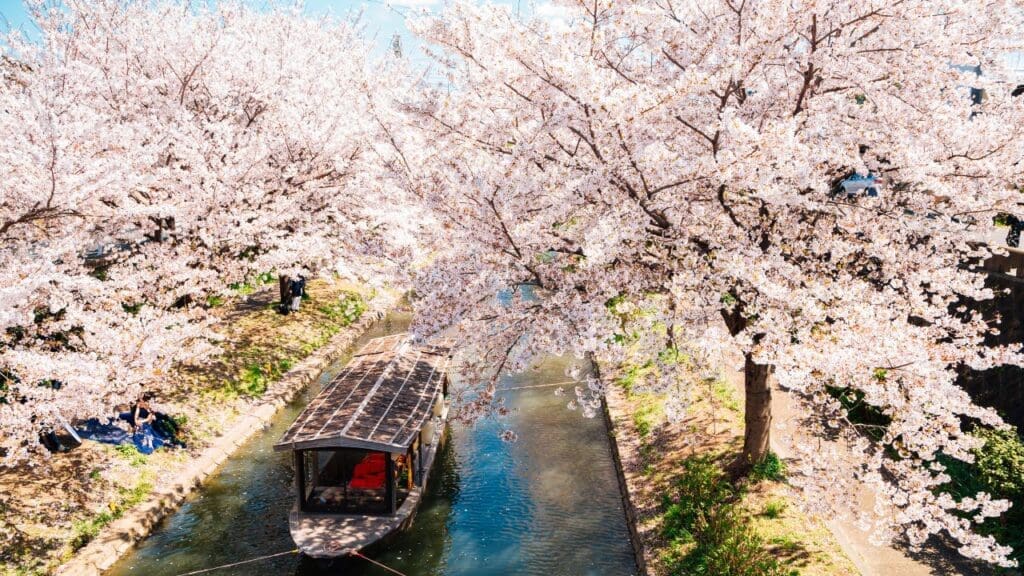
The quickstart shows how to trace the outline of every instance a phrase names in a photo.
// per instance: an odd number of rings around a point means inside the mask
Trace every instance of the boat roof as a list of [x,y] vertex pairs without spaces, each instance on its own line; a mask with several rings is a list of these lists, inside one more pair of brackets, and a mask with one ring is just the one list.
[[451,351],[445,347],[414,343],[407,333],[371,339],[352,358],[346,366],[308,405],[274,447],[275,451],[282,451],[318,448],[352,448],[401,453],[406,451],[430,416],[444,380]]

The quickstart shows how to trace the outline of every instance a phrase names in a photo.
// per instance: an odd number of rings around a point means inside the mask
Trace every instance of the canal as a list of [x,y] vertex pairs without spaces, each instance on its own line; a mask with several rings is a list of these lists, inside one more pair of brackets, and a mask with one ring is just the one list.
[[[563,381],[570,360],[551,357],[526,374],[503,376],[502,393],[513,413],[503,422],[487,420],[472,426],[450,425],[450,437],[436,464],[427,495],[412,527],[384,548],[371,554],[375,559],[408,576],[487,576],[491,575],[586,576],[628,576],[637,573],[604,419],[588,419],[565,407],[566,400],[542,385]],[[286,520],[293,501],[291,453],[273,453],[272,446],[309,400],[343,366],[345,358],[326,371],[317,383],[276,417],[271,427],[242,446],[211,480],[108,573],[114,576],[173,576],[293,549]],[[389,573],[358,558],[326,565],[290,554],[255,563],[208,572],[212,575],[376,576]],[[405,331],[409,316],[393,313],[363,336],[356,346],[372,337]],[[498,433],[507,427],[519,434],[516,442],[502,442]]]

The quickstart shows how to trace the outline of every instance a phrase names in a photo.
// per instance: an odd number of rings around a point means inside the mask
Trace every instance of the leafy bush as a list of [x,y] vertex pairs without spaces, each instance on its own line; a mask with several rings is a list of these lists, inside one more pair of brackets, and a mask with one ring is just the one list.
[[974,453],[976,458],[974,466],[977,470],[979,479],[988,490],[1005,498],[1019,498],[1024,496],[1024,445],[1015,429],[996,430],[985,429],[974,431],[974,435],[983,439],[986,443]]
[[978,428],[971,433],[985,440],[985,444],[974,450],[975,463],[968,463],[950,458],[941,458],[952,480],[941,488],[958,500],[967,497],[974,497],[980,492],[985,492],[997,499],[1006,499],[1012,501],[1012,506],[1002,517],[988,519],[978,527],[978,532],[993,536],[1000,544],[1012,547],[1014,551],[1013,558],[1019,562],[1024,561],[1024,445],[1016,429],[997,430]]
[[662,533],[671,544],[665,561],[672,576],[710,575],[719,576],[788,576],[795,573],[786,569],[773,557],[763,541],[752,529],[736,505],[737,493],[720,467],[707,456],[690,458],[684,461],[682,474],[675,484],[675,499],[666,497]]
[[786,465],[774,452],[768,452],[762,459],[754,464],[749,475],[750,479],[755,482],[764,480],[781,481],[785,479],[786,471]]

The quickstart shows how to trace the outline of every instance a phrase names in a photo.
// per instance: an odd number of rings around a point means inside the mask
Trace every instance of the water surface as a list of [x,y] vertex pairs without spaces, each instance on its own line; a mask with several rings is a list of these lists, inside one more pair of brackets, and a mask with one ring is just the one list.
[[[469,427],[453,423],[413,527],[370,556],[408,576],[488,576],[492,575],[585,576],[630,576],[636,572],[604,420],[587,418],[565,408],[565,400],[543,385],[563,381],[567,360],[549,357],[530,373],[502,378],[503,394],[513,413],[503,421],[488,420]],[[113,576],[173,576],[294,549],[286,521],[293,499],[291,453],[275,453],[271,448],[309,399],[344,365],[341,361],[324,373],[319,382],[276,417],[272,426],[241,447],[210,480],[144,542],[111,570]],[[207,573],[214,575],[376,576],[389,573],[359,558],[327,564],[289,555]],[[408,316],[393,313],[360,340],[405,330]],[[503,442],[498,434],[509,427],[518,434],[517,442]]]

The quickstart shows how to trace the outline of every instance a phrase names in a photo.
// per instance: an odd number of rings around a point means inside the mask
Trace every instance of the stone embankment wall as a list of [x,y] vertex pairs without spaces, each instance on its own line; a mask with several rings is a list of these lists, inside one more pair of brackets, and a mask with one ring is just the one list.
[[603,412],[609,432],[612,453],[619,480],[630,538],[634,550],[639,576],[649,576],[648,560],[640,531],[639,514],[632,495],[636,492],[636,483],[644,480],[637,472],[638,463],[639,438],[632,424],[623,392],[616,386],[610,386],[606,392]]

